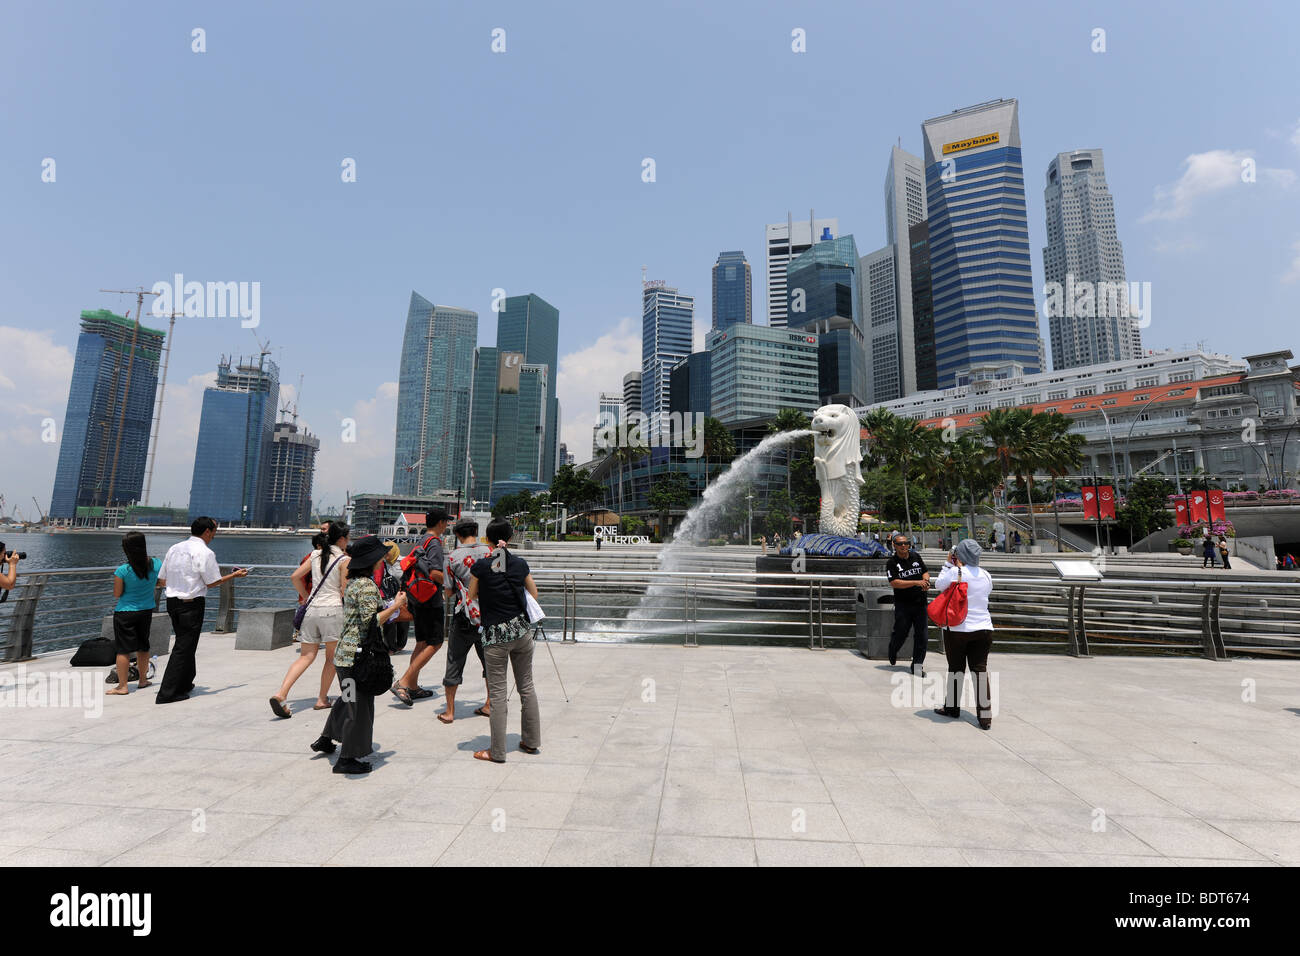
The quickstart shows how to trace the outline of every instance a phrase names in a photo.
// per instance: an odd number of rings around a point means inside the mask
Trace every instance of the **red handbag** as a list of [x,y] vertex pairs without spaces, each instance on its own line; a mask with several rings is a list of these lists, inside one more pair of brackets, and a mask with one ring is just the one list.
[[937,627],[946,628],[960,624],[965,620],[968,610],[968,584],[961,580],[961,568],[958,568],[958,580],[947,587],[940,595],[930,602],[927,608],[928,617]]

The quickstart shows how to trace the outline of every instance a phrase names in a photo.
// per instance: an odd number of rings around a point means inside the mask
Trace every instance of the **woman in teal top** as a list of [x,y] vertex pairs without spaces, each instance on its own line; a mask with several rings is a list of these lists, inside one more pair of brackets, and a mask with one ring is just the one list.
[[106,692],[111,695],[127,695],[129,655],[135,653],[140,689],[150,685],[147,678],[150,653],[150,634],[152,619],[156,609],[155,595],[157,586],[166,584],[158,578],[163,561],[147,556],[145,537],[141,532],[129,532],[123,537],[122,546],[128,560],[114,571],[114,595],[117,600],[113,620],[118,686]]

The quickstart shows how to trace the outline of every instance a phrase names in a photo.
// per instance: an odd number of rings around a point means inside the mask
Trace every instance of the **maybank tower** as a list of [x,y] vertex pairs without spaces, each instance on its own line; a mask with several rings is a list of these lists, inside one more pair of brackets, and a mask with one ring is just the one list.
[[954,111],[922,123],[930,245],[937,386],[942,389],[967,384],[977,378],[1044,372],[1045,356],[1038,323],[1031,267],[1026,200],[1016,99],[1001,99]]

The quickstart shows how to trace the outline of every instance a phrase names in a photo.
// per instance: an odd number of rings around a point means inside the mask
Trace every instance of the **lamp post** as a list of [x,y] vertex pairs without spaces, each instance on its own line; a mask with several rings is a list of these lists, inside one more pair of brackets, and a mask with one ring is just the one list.
[[[1118,505],[1118,495],[1115,487],[1117,483],[1116,468],[1116,454],[1108,416],[1104,408],[1099,408],[1106,426],[1110,448],[1110,461],[1112,473],[1112,489],[1115,496],[1114,505]],[[1113,553],[1113,549],[1110,544],[1110,525],[1107,523],[1107,549]],[[1100,497],[1098,503],[1098,515],[1100,521]]]
[[747,542],[752,547],[752,503],[754,496],[751,491],[746,497],[748,504]]

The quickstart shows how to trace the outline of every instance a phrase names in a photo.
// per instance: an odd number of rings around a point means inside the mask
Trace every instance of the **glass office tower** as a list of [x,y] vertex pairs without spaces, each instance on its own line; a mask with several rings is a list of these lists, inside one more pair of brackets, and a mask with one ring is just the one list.
[[546,390],[545,443],[542,460],[542,473],[533,480],[549,483],[554,474],[558,450],[559,410],[556,394],[556,380],[558,373],[558,346],[559,314],[557,309],[538,295],[531,294],[509,297],[504,300],[504,309],[498,314],[497,335],[497,350],[523,353],[525,365],[546,367]]
[[393,494],[426,495],[438,490],[463,490],[467,452],[469,415],[478,315],[472,311],[433,304],[412,291],[400,360],[393,480]]
[[220,522],[259,527],[267,525],[270,497],[273,445],[279,394],[278,366],[263,355],[256,360],[223,358],[218,367],[218,382],[204,391],[189,501],[189,517],[209,516]]
[[159,357],[165,336],[162,331],[147,328],[107,310],[81,311],[81,332],[78,339],[49,514],[51,518],[75,519],[78,508],[118,507],[139,500],[142,489],[157,382]]
[[752,281],[751,268],[742,251],[720,252],[712,270],[712,329],[722,329],[734,323],[752,324]]
[[851,234],[824,242],[819,242],[790,262],[787,274],[787,327],[817,334],[819,351],[819,393],[823,404],[844,404],[855,407],[867,404],[868,386],[865,338],[857,272],[859,261],[856,244]]
[[1043,346],[1039,331],[1031,268],[1017,100],[1002,100],[987,102],[926,121],[921,125],[925,148],[926,182],[938,388],[948,388],[968,381],[971,367],[1007,362],[1023,365],[1027,375],[1042,372]]
[[659,434],[660,422],[670,411],[671,368],[692,353],[694,297],[678,293],[677,288],[669,288],[661,281],[646,283],[643,292],[643,321],[641,391],[641,408],[650,420],[645,439]]

